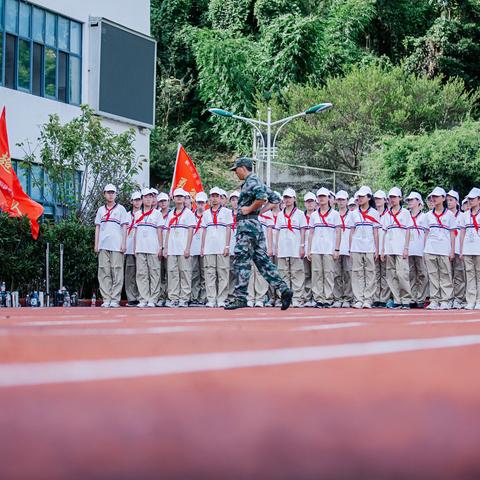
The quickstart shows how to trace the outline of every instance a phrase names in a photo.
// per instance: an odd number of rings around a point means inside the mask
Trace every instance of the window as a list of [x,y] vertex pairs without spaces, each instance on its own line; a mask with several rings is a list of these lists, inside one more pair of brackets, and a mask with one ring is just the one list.
[[[82,62],[82,24],[73,20],[32,4],[27,0],[0,0],[0,85],[29,92],[38,96],[43,96],[63,102],[77,105],[81,104]],[[2,32],[4,25],[6,32]]]

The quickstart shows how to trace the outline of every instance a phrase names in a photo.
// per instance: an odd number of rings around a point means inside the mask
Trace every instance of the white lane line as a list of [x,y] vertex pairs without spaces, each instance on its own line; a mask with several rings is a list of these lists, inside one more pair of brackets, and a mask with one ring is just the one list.
[[289,331],[308,331],[323,330],[334,329],[349,328],[362,326],[367,324],[366,323],[358,322],[347,322],[345,323],[328,324],[316,325],[311,325],[293,328]]
[[49,326],[65,326],[86,325],[103,324],[122,323],[122,320],[112,319],[106,319],[104,320],[59,320],[43,321],[39,321],[23,322],[14,324],[15,327],[26,327]]
[[0,387],[8,387],[123,379],[200,372],[217,371],[242,368],[281,365],[356,357],[469,346],[480,345],[480,335],[468,335],[421,339],[413,339],[378,341],[332,345],[250,351],[222,352],[184,355],[115,359],[16,364],[0,364]]
[[455,320],[449,319],[447,320],[437,320],[415,321],[409,322],[409,325],[419,325],[440,324],[451,324],[468,323],[466,324],[473,323],[480,323],[480,319],[459,319]]
[[[142,335],[178,333],[203,330],[201,327],[175,326],[170,326],[168,327],[127,328],[97,328],[93,329],[89,328],[85,329],[46,329],[38,331],[32,331],[27,333],[27,335],[56,336],[99,336],[132,335]],[[7,336],[20,335],[24,336],[26,332],[13,329],[0,329],[0,336]]]

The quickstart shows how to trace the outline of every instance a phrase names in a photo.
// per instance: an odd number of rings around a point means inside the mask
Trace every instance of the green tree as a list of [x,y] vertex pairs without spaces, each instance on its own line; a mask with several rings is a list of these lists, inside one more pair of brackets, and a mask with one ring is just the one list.
[[253,10],[253,0],[210,0],[208,11],[208,17],[214,29],[224,30],[225,29],[230,30],[233,32],[245,32],[251,29],[251,22]]

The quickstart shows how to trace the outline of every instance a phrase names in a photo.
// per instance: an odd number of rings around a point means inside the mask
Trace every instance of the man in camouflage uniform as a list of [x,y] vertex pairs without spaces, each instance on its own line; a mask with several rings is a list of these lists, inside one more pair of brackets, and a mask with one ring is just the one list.
[[279,275],[276,267],[268,257],[266,249],[266,242],[262,227],[258,219],[258,215],[267,204],[279,203],[281,199],[268,188],[260,180],[252,171],[252,160],[241,156],[231,169],[235,171],[239,179],[244,181],[241,189],[238,207],[235,254],[233,267],[236,282],[232,301],[227,304],[225,309],[231,310],[247,306],[247,293],[249,280],[251,272],[251,262],[253,261],[264,278],[270,285],[281,292],[281,309],[286,310],[290,305],[293,293]]

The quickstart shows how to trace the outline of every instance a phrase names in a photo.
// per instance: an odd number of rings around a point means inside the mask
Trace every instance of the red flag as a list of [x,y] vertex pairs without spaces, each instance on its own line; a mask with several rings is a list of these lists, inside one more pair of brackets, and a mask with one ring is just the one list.
[[182,188],[189,193],[194,201],[197,193],[203,191],[203,188],[201,180],[196,168],[193,162],[181,144],[178,145],[177,155],[171,190],[170,191],[170,196],[172,196],[173,192],[176,188]]
[[42,215],[44,210],[42,206],[30,198],[23,190],[19,180],[12,166],[7,133],[5,108],[4,107],[0,119],[0,209],[8,213],[10,217],[26,216],[30,219],[32,236],[35,240],[38,238],[39,230],[38,218]]

